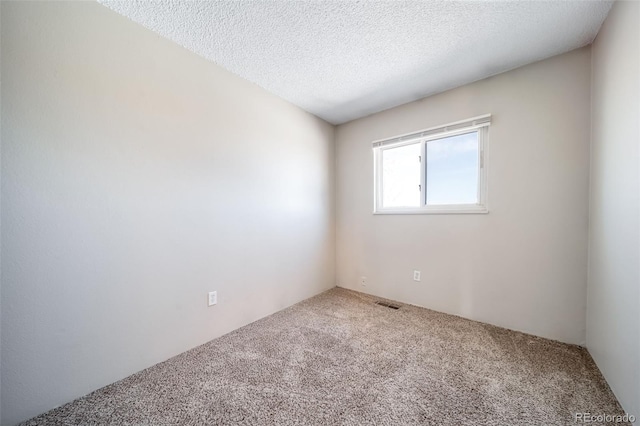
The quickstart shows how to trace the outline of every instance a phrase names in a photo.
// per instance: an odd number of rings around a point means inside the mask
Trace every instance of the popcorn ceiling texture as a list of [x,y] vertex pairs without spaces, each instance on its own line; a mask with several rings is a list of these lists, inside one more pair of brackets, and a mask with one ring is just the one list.
[[245,1],[97,0],[102,4],[146,27],[333,124],[339,124],[583,46],[593,41],[612,4],[608,1],[530,1],[466,2],[419,1]]
[[417,425],[574,425],[573,413],[624,415],[623,411],[585,349],[407,305],[395,310],[375,304],[371,296],[336,288],[258,321],[28,421],[24,425]]

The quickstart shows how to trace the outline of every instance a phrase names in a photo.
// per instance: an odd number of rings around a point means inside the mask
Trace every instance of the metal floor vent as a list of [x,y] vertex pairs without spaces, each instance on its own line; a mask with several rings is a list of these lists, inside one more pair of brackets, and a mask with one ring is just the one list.
[[401,306],[381,301],[376,301],[375,304],[386,307],[391,309],[398,310]]

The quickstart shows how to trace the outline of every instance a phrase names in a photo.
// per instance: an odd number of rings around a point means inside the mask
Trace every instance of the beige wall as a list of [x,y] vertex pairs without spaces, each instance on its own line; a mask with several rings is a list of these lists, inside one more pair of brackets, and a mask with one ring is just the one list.
[[[2,424],[12,424],[47,410],[334,286],[334,160],[333,127],[93,2],[2,2]],[[219,305],[207,308],[207,291],[218,290]]]
[[[587,229],[590,92],[590,51],[587,47],[453,90],[339,126],[336,132],[337,169],[337,284],[341,286],[570,343],[583,343],[585,339],[585,306],[587,262]],[[372,215],[372,141],[487,113],[494,114],[489,133],[488,179],[490,214],[484,215]],[[422,270],[422,282],[413,282],[412,270]],[[367,287],[360,286],[359,276],[367,276]]]
[[592,124],[589,271],[587,318],[587,347],[625,410],[640,418],[640,173],[640,2],[616,2],[595,41],[592,47]]

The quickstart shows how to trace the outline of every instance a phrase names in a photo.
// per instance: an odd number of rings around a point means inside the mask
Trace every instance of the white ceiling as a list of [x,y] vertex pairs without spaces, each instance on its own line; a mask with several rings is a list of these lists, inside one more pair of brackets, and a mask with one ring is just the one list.
[[102,4],[144,26],[331,123],[339,124],[583,46],[593,41],[612,4],[608,1],[407,1],[356,0],[350,1],[305,1],[263,0],[259,1],[97,0]]

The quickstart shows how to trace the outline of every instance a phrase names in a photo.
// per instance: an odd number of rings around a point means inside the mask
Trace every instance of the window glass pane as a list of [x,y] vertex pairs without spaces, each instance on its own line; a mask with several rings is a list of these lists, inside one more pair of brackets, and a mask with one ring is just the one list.
[[383,207],[420,207],[420,163],[419,159],[421,151],[421,144],[417,143],[396,148],[386,149],[382,151],[382,165]]
[[426,196],[428,205],[476,204],[478,200],[478,177],[479,167],[478,160],[479,156],[478,149],[478,131],[426,142]]

